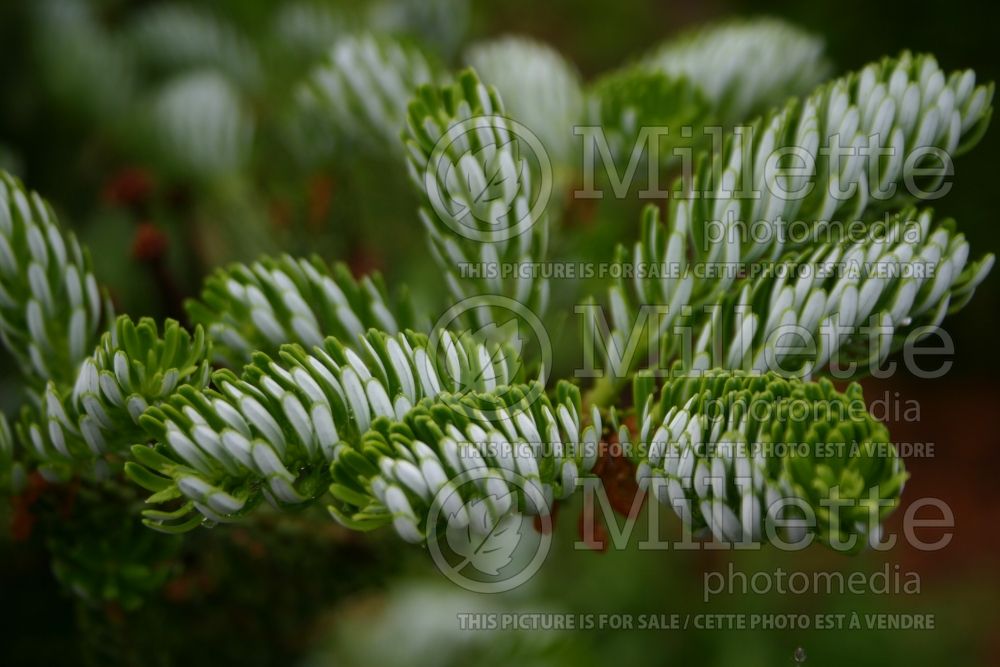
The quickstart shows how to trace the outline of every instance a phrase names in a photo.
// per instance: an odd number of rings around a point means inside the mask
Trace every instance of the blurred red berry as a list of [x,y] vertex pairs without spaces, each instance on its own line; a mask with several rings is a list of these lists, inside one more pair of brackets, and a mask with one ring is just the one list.
[[641,503],[635,505],[635,500],[639,492],[636,480],[636,467],[619,446],[616,436],[612,434],[607,444],[603,447],[593,471],[601,480],[613,510],[624,517],[634,518],[633,514],[637,514],[641,507]]
[[120,170],[110,179],[106,182],[102,195],[104,202],[112,206],[131,207],[141,206],[147,202],[153,193],[154,187],[152,175],[146,170],[140,167],[127,167]]
[[311,230],[320,230],[325,226],[330,211],[335,189],[335,182],[330,176],[320,173],[310,177],[308,188],[308,223]]
[[30,538],[37,519],[32,510],[33,506],[50,485],[37,471],[29,475],[23,492],[12,499],[11,537],[15,541],[23,542]]
[[163,258],[168,248],[169,240],[165,233],[152,223],[148,222],[139,223],[133,238],[132,249],[132,256],[139,262],[155,262]]

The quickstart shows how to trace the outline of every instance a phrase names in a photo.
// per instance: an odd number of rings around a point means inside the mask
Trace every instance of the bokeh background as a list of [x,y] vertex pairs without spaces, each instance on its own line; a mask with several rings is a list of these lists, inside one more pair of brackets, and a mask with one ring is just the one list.
[[[162,593],[136,611],[82,604],[56,582],[42,536],[24,506],[5,517],[0,536],[0,663],[9,665],[107,663],[288,665],[630,664],[789,665],[801,646],[808,665],[993,664],[1000,662],[998,549],[1000,442],[994,419],[998,406],[998,279],[994,271],[968,308],[945,322],[957,345],[953,369],[944,378],[926,382],[904,375],[866,383],[866,395],[919,409],[919,421],[888,415],[896,440],[934,443],[935,456],[906,462],[913,476],[903,498],[941,497],[955,512],[955,538],[945,550],[927,553],[908,547],[847,558],[815,548],[799,554],[573,550],[580,523],[578,505],[560,509],[553,552],[537,577],[510,595],[484,596],[467,593],[441,578],[421,550],[399,548],[394,535],[352,536],[310,516],[264,519],[249,527],[201,532],[163,557],[169,580]],[[933,52],[945,69],[972,67],[981,81],[998,79],[994,11],[981,3],[861,2],[582,0],[295,2],[220,0],[199,5],[141,0],[6,0],[0,4],[0,164],[46,196],[92,251],[99,280],[109,286],[120,313],[183,317],[182,299],[196,294],[205,273],[223,262],[251,259],[264,252],[317,253],[362,272],[378,268],[390,284],[407,284],[417,296],[439,290],[402,165],[349,145],[334,158],[308,158],[282,123],[295,85],[338,39],[361,29],[404,34],[447,66],[459,65],[465,45],[502,34],[525,34],[555,46],[589,81],[687,28],[722,18],[766,14],[786,19],[823,37],[836,73],[904,49]],[[934,631],[710,631],[462,632],[455,614],[479,611],[599,613],[927,613],[935,616]],[[918,595],[722,595],[703,603],[703,574],[731,564],[739,571],[874,572],[888,566],[920,575]],[[994,127],[974,151],[958,160],[952,192],[934,208],[957,219],[976,255],[1000,249],[994,199],[1000,133]],[[606,257],[609,242],[632,241],[641,202],[627,201],[598,207],[569,206],[561,225],[564,246],[583,256]],[[219,147],[191,130],[184,114],[208,90],[215,120],[239,136],[252,125],[253,140]],[[12,363],[1,360],[0,402],[9,410],[20,400]],[[80,517],[68,506],[63,513],[75,531],[101,531],[102,517]],[[899,534],[902,512],[895,513],[888,530]]]

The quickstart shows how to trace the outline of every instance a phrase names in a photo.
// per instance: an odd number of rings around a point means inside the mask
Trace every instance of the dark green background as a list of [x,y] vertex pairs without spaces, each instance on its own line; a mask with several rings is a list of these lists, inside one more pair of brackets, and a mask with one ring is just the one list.
[[[731,558],[721,554],[629,551],[602,554],[574,551],[578,507],[563,508],[554,551],[531,591],[497,600],[461,599],[459,609],[487,603],[533,611],[557,609],[575,612],[915,612],[936,614],[938,629],[932,632],[799,632],[571,633],[540,640],[515,634],[441,640],[436,649],[440,664],[646,664],[790,665],[796,646],[807,650],[807,665],[996,664],[1000,659],[997,557],[1000,508],[995,481],[1000,459],[995,418],[998,406],[998,271],[994,271],[965,310],[947,321],[957,352],[953,372],[937,382],[919,382],[904,376],[866,386],[869,397],[891,393],[920,403],[920,423],[890,423],[895,438],[935,442],[935,458],[907,461],[913,476],[903,506],[920,496],[942,497],[956,510],[956,537],[946,550],[929,554],[906,548],[849,559],[814,549],[793,557],[771,552],[731,557],[738,570],[874,571],[886,562],[920,574],[923,586],[917,596],[724,596],[709,606],[701,602],[703,572],[725,569]],[[415,584],[429,591],[411,611],[433,617],[435,601],[454,595],[418,550],[407,550],[388,534],[345,543],[343,535],[304,535],[294,527],[268,526],[230,533],[218,530],[191,540],[186,557],[197,571],[174,584],[167,600],[125,617],[79,607],[53,583],[39,537],[15,543],[0,538],[0,665],[77,664],[83,656],[119,651],[138,664],[373,664],[379,654],[351,653],[377,627],[391,627],[391,611]],[[555,45],[590,78],[638,55],[662,39],[694,25],[728,16],[770,14],[790,20],[824,37],[837,73],[905,49],[933,52],[946,70],[972,67],[981,80],[998,80],[996,9],[980,2],[658,2],[631,0],[508,0],[474,4],[470,39],[512,33],[530,35]],[[65,221],[93,245],[97,272],[112,288],[123,310],[133,315],[174,313],[169,302],[151,290],[148,276],[129,263],[130,222],[101,204],[99,193],[115,172],[135,159],[107,146],[103,130],[53,102],[40,90],[37,55],[40,48],[59,50],[59,44],[37,44],[26,26],[30,0],[6,0],[0,4],[0,143],[14,150],[20,161],[20,176],[52,201]],[[335,204],[376,222],[363,229],[335,229],[324,249],[332,257],[382,269],[390,281],[429,285],[438,277],[428,267],[412,201],[357,201],[367,185],[359,180],[337,188]],[[952,193],[934,206],[943,214],[956,217],[976,255],[1000,250],[995,157],[1000,154],[1000,131],[993,127],[973,153],[958,159]],[[268,2],[221,0],[213,6],[250,33],[269,19]],[[178,255],[171,258],[182,293],[192,295],[206,267]],[[147,2],[98,2],[109,27]],[[3,385],[3,404],[14,406],[16,386],[10,378]],[[621,242],[631,242],[636,217],[621,222]],[[198,202],[198,188],[183,193]],[[898,533],[900,512],[889,525]],[[278,188],[262,179],[259,188]]]

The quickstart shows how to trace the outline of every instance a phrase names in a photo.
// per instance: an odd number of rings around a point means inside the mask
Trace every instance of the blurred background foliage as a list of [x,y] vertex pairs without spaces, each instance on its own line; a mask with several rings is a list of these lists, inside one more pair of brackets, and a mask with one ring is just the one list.
[[[136,502],[114,487],[83,493],[29,487],[3,520],[0,559],[0,663],[15,665],[119,661],[149,664],[482,664],[791,664],[796,647],[804,647],[810,664],[983,663],[1000,658],[995,607],[998,503],[989,470],[1000,462],[1000,443],[988,417],[996,408],[998,297],[995,272],[969,307],[946,323],[957,344],[954,370],[934,385],[902,377],[867,385],[868,394],[921,402],[920,423],[889,419],[894,438],[936,442],[936,458],[907,462],[914,478],[906,497],[938,496],[955,508],[959,532],[947,551],[929,554],[905,547],[850,559],[813,550],[803,554],[577,550],[579,506],[562,508],[553,553],[530,585],[503,596],[473,596],[444,581],[419,549],[401,549],[392,535],[355,536],[309,516],[265,517],[248,527],[196,532],[182,543],[141,532],[126,544],[89,540],[116,574],[150,566],[143,548],[164,556],[152,578],[164,584],[160,593],[106,591],[130,579],[71,565],[96,559],[74,552],[72,536],[45,545],[35,516],[59,517],[67,531],[101,532],[103,504]],[[904,49],[933,52],[945,69],[972,67],[982,81],[998,79],[992,8],[966,0],[926,8],[906,2],[727,0],[688,2],[570,0],[485,2],[450,0],[293,1],[227,0],[199,4],[142,0],[8,0],[0,4],[0,83],[0,163],[47,197],[87,245],[120,313],[182,317],[181,301],[197,292],[205,274],[220,264],[283,251],[346,261],[356,274],[378,268],[391,285],[407,284],[418,299],[442,287],[429,259],[400,151],[384,150],[357,134],[329,133],[321,117],[302,122],[300,85],[337,45],[362,33],[394,34],[423,51],[433,71],[461,66],[466,46],[499,35],[525,35],[554,46],[591,81],[684,29],[724,17],[766,14],[784,18],[824,38],[836,74]],[[934,632],[461,632],[456,613],[516,610],[585,613],[718,613],[916,612],[936,614]],[[702,603],[702,572],[723,569],[732,561],[740,571],[806,570],[877,571],[887,562],[919,573],[923,588],[918,596],[726,596]],[[634,240],[642,202],[633,198],[596,204],[567,198],[551,257],[606,261],[613,243]],[[976,150],[958,161],[952,191],[934,207],[958,220],[977,255],[1000,247],[990,196],[1000,133],[993,129]],[[9,410],[20,397],[12,362],[3,358],[0,401]],[[557,323],[572,329],[572,301],[555,297]],[[555,375],[573,368],[571,345]],[[52,574],[82,594],[74,599],[57,585]],[[888,526],[898,534],[901,511]]]

